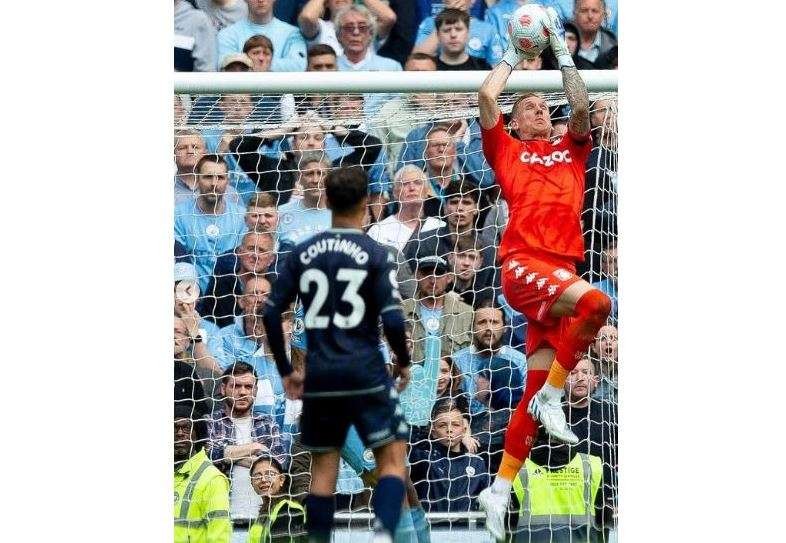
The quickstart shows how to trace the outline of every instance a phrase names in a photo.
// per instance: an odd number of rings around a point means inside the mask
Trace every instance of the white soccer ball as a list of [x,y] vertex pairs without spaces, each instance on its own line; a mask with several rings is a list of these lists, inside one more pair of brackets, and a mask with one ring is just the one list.
[[515,10],[511,16],[508,25],[508,32],[510,40],[519,51],[530,57],[537,57],[549,44],[549,17],[544,7],[539,4],[527,3]]

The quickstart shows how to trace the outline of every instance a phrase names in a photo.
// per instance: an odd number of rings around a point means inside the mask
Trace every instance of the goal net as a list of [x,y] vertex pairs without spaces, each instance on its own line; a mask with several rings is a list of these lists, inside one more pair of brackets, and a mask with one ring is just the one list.
[[[258,315],[292,246],[331,226],[323,191],[323,178],[332,167],[359,165],[369,174],[370,188],[367,233],[389,249],[398,261],[398,278],[410,335],[414,366],[412,382],[400,399],[409,426],[410,506],[425,511],[435,541],[489,541],[476,495],[492,481],[501,459],[505,428],[526,384],[525,318],[508,305],[500,288],[501,272],[495,255],[509,212],[483,154],[476,92],[436,92],[425,89],[415,92],[317,92],[191,93],[174,95],[175,225],[175,336],[187,337],[175,358],[194,370],[179,380],[200,383],[205,399],[191,388],[178,399],[209,423],[206,452],[231,481],[230,505],[236,538],[242,538],[253,523],[269,520],[270,505],[283,495],[302,504],[310,481],[309,456],[299,444],[299,403],[286,399]],[[551,471],[552,495],[529,489],[511,499],[512,531],[557,531],[589,525],[613,538],[617,499],[617,221],[617,93],[590,89],[593,148],[586,163],[584,204],[581,216],[586,258],[577,268],[582,277],[613,298],[612,316],[566,385],[565,412],[581,443],[564,454],[539,441],[532,454],[533,469]],[[369,504],[373,491],[373,456],[352,432],[343,451],[337,488],[336,541],[366,540],[373,519]],[[251,428],[240,428],[223,372],[244,362],[256,373]],[[586,486],[568,516],[548,513],[542,500],[567,500],[564,488],[576,468],[586,475]],[[542,93],[550,107],[554,138],[567,131],[569,111],[564,94],[555,89]],[[296,306],[285,317],[293,361],[302,360],[305,350],[301,309]],[[217,153],[226,163],[226,185],[209,169],[193,175],[201,156]],[[277,461],[253,465],[225,451],[254,442],[252,458],[270,453]],[[270,485],[255,485],[272,471],[286,475],[277,497],[270,497]],[[506,121],[518,93],[506,92],[498,101]],[[420,300],[430,296],[443,298],[441,311]],[[303,527],[290,519],[283,529],[296,532]],[[390,351],[384,343],[379,347],[390,361]],[[200,341],[188,341],[197,329]]]

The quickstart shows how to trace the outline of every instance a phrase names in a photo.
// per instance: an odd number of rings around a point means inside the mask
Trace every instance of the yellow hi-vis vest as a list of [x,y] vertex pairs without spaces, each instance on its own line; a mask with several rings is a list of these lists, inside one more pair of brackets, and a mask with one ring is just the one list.
[[287,499],[283,499],[274,505],[266,521],[263,523],[254,522],[250,528],[248,534],[247,543],[267,543],[270,539],[270,531],[271,527],[275,522],[281,509],[286,505],[291,509],[302,511],[305,517],[305,509],[300,503]]
[[232,527],[229,515],[229,481],[212,463],[203,449],[192,457],[174,473],[174,498],[174,543],[230,543]]
[[536,464],[528,458],[513,483],[513,488],[519,503],[519,515],[518,528],[532,528],[546,526],[564,526],[579,527],[591,525],[595,528],[595,501],[602,477],[602,460],[596,456],[580,453],[575,455],[572,461],[561,469],[551,471]]

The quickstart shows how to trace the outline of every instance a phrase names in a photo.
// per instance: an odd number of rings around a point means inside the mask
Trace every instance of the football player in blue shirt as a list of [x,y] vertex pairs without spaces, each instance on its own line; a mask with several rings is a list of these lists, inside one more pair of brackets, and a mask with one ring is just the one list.
[[[396,262],[387,249],[362,232],[368,201],[368,178],[361,167],[333,169],[325,183],[328,206],[332,212],[332,228],[296,245],[285,262],[274,293],[268,300],[264,318],[269,343],[290,398],[303,397],[303,411],[300,422],[302,444],[312,452],[312,486],[306,502],[309,541],[330,541],[335,507],[334,496],[340,453],[350,426],[354,424],[364,445],[373,450],[379,475],[372,504],[377,518],[374,541],[391,541],[400,516],[405,492],[407,427],[397,394],[408,385],[410,360],[396,277]],[[304,325],[309,349],[306,356],[307,375],[294,371],[286,353],[281,316],[298,294],[302,300],[305,312]],[[394,385],[379,349],[379,320],[399,364],[399,381]]]

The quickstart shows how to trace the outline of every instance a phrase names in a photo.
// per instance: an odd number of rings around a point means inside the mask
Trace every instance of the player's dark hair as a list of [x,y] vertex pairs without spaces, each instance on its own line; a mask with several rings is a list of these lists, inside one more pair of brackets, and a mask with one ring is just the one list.
[[444,24],[455,24],[462,21],[466,27],[469,28],[470,20],[469,13],[455,8],[445,8],[437,15],[434,21],[436,30],[439,30]]
[[257,376],[255,368],[246,362],[236,361],[225,369],[221,377],[222,383],[226,384],[228,381],[230,376],[236,376],[248,374],[252,374],[256,380]]
[[467,197],[472,199],[477,205],[480,199],[480,193],[479,189],[462,175],[450,181],[443,193],[445,201],[455,197]]
[[337,56],[336,52],[333,47],[327,44],[315,44],[308,48],[307,53],[307,59],[311,59],[312,57],[324,55],[328,55]]
[[325,192],[330,209],[335,213],[341,214],[352,210],[368,196],[368,180],[366,172],[359,166],[348,166],[334,169],[329,173],[325,182]]
[[195,167],[194,171],[201,174],[201,169],[204,164],[208,162],[212,162],[218,164],[223,164],[229,172],[229,168],[227,163],[224,158],[217,154],[204,154],[197,163]]

